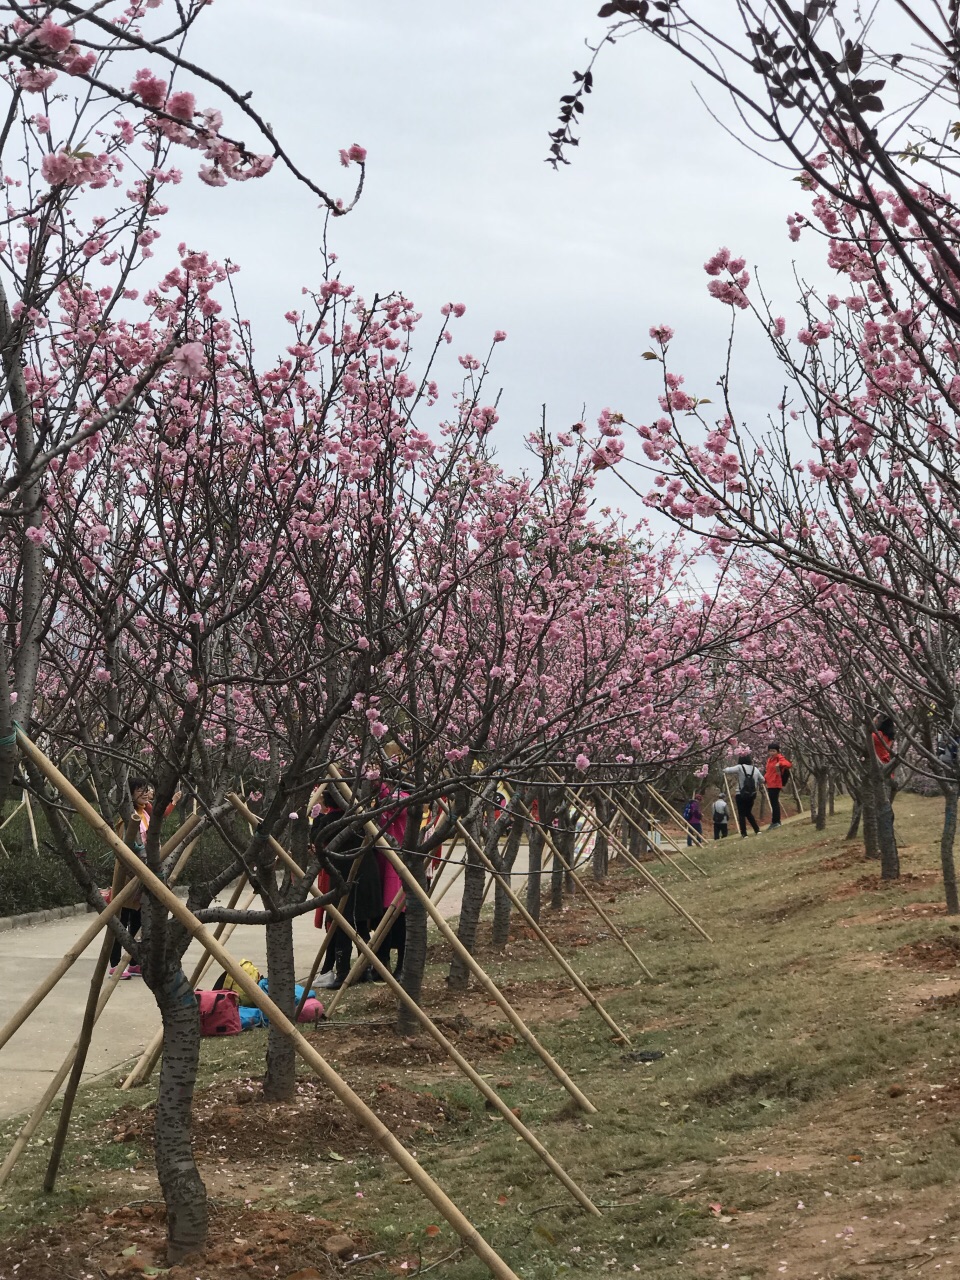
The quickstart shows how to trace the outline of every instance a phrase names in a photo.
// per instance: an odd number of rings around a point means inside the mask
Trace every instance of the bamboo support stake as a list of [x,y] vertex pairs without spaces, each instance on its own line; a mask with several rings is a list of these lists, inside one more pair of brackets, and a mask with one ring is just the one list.
[[[43,1185],[44,1192],[51,1193],[54,1189],[76,1097],[81,1081],[97,1017],[100,992],[107,969],[113,941],[108,930],[104,936],[89,988],[80,1034],[74,1048],[72,1066],[63,1099]],[[120,876],[116,876],[114,886],[115,890]]]
[[84,798],[22,731],[18,731],[18,745],[111,849],[133,875],[139,875],[147,891],[154,895],[215,958],[274,1026],[293,1041],[299,1054],[351,1113],[355,1115],[385,1151],[415,1183],[461,1238],[498,1280],[518,1280],[516,1274],[491,1247],[416,1160],[342,1078],[300,1033],[297,1027],[240,966],[187,907],[149,868],[145,867]]
[[[422,903],[444,938],[463,961],[486,992],[492,997],[527,1044],[575,1099],[582,1110],[590,1114],[596,1113],[596,1108],[543,1046],[539,1042],[503,994],[457,937],[419,883],[393,849],[380,839],[376,828],[369,820],[365,825],[406,886]],[[328,772],[347,802],[353,804],[354,798],[335,765],[331,764]]]
[[[706,875],[703,869],[699,867],[693,859],[688,857],[679,842],[666,828],[663,822],[647,810],[644,815],[654,831],[660,834],[661,838],[675,853],[686,858],[697,870]],[[664,854],[671,865],[682,874],[687,881],[692,883],[692,877],[686,873],[682,867],[668,854]],[[649,836],[646,837],[649,843]]]
[[794,778],[791,769],[791,775],[790,780],[793,792],[798,808],[798,814],[803,812],[803,806],[801,797],[795,778]]
[[[707,842],[702,832],[698,833],[695,829],[658,790],[649,784],[647,789],[657,802],[678,824],[682,832],[695,839],[699,847],[705,846]],[[693,865],[697,865],[689,855],[685,855]],[[703,875],[708,875],[702,868],[697,867]]]
[[[613,833],[606,829],[609,840],[620,845],[622,854],[626,859],[670,906],[709,942],[714,941],[706,931],[659,882],[642,863],[635,859]],[[602,822],[599,829],[604,829]]]
[[2,831],[17,815],[25,806],[25,800],[23,800],[16,807],[0,825],[0,831]]
[[[378,924],[367,945],[376,954],[400,912],[405,897],[404,890],[399,890]],[[355,984],[364,970],[368,968],[369,964],[364,952],[360,951],[358,943],[358,955],[340,988],[334,992],[331,1002],[324,1010],[324,1016],[328,1020],[333,1016],[342,996],[348,988]],[[354,941],[355,929],[347,935]],[[331,919],[338,918],[331,913]]]
[[361,953],[362,962],[373,966],[385,981],[392,992],[418,1019],[425,1030],[486,1099],[536,1153],[561,1183],[567,1188],[582,1207],[595,1216],[602,1216],[599,1209],[502,1099],[444,1035],[440,1029],[424,1010],[413,1000],[384,964],[379,960],[370,944],[364,942],[346,920],[334,909],[333,915],[343,930]]
[[[564,857],[559,851],[545,826],[543,830],[545,841],[549,846],[553,855],[561,864],[598,915],[608,927],[616,938],[646,976],[652,979],[653,975],[630,945],[622,931],[611,918]],[[525,812],[529,820],[529,811],[523,803],[518,801],[521,812]]]
[[[466,860],[459,863],[455,872],[446,882],[442,890],[438,893],[431,892],[431,898],[435,905],[439,905],[442,900],[448,891],[464,873],[466,866]],[[431,886],[432,891],[435,888],[436,880],[433,887]]]
[[[162,1027],[155,1035],[121,1085],[121,1091],[126,1091],[146,1083],[153,1071],[161,1055],[163,1046],[163,1032]],[[196,990],[213,958],[204,952],[189,979],[190,987]],[[224,944],[237,926],[233,923],[219,922],[213,935]],[[245,872],[239,879],[237,886],[228,903],[229,908],[235,907],[247,879]],[[239,910],[246,910],[251,906],[258,892],[252,888]]]
[[[4,1046],[83,953],[100,931],[105,928],[108,920],[119,912],[139,890],[136,880],[130,880],[116,895],[112,895],[110,903],[94,919],[46,977],[0,1030],[0,1050]],[[191,817],[165,844],[161,850],[161,856],[168,855],[183,841],[200,819]],[[178,868],[183,864],[178,861]]]
[[[85,1057],[86,1050],[83,1046],[84,1035],[81,1031],[81,1036],[75,1041],[42,1097],[25,1123],[12,1148],[0,1169],[0,1188],[4,1184],[18,1161],[30,1138],[36,1130],[74,1065],[81,1048]],[[95,1026],[118,986],[130,956],[124,951],[114,973],[98,997],[92,1022]],[[192,854],[196,841],[192,841],[181,853],[169,877],[169,882],[174,883]],[[141,870],[145,870],[145,865],[136,857],[88,803],[83,799],[83,804],[92,812],[117,841],[122,844]],[[170,854],[182,840],[179,831],[161,849],[161,854],[165,850]],[[103,947],[107,955],[112,947],[109,937],[105,937]],[[142,877],[136,872],[130,883],[135,886]],[[81,795],[68,783],[71,788],[71,794]],[[104,919],[105,911],[99,919]],[[43,760],[50,764],[44,755]],[[115,875],[114,884],[118,883]],[[180,832],[186,828],[185,823]]]
[[[689,882],[692,878],[671,858],[652,841],[649,834],[649,821],[647,831],[642,827],[626,809],[618,801],[612,793],[610,799],[620,811],[627,822],[637,831],[649,850],[662,861],[666,861],[683,875]],[[706,875],[707,873],[674,842],[674,846],[697,870]],[[652,818],[649,813],[641,813],[648,819]],[[666,834],[661,828],[661,834]]]
[[739,812],[736,806],[728,774],[723,774],[730,810],[731,817],[736,821],[739,829]]
[[38,860],[40,856],[39,844],[34,816],[30,799],[29,793],[24,791],[24,804],[26,808],[33,847]]
[[524,921],[535,933],[550,955],[575,986],[594,1008],[613,1032],[627,1044],[631,1043],[629,1036],[619,1027],[587,985],[565,959],[535,919],[526,909],[522,902],[501,873],[497,871],[491,859],[458,819],[457,824],[462,836],[472,847],[491,873],[491,877],[497,880]]

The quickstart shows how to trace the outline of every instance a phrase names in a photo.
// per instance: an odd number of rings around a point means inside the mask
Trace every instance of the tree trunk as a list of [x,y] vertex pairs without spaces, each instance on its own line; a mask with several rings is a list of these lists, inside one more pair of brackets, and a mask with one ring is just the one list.
[[200,1026],[196,998],[181,968],[166,976],[154,994],[161,1014],[163,1029],[163,1051],[158,1087],[155,1127],[155,1160],[167,1217],[168,1261],[174,1265],[203,1248],[207,1239],[208,1219],[206,1191],[194,1161],[191,1139],[191,1110],[200,1052]]
[[[609,868],[609,841],[605,830],[597,830],[592,859],[592,868],[594,881],[601,881],[607,876]],[[609,829],[615,813],[615,808],[612,803],[605,798],[595,793],[593,799],[593,803],[598,820],[602,827]]]
[[859,797],[854,797],[853,802],[853,807],[848,831],[845,837],[845,841],[853,840],[857,837],[860,827],[862,812],[862,805]]
[[814,770],[816,799],[815,814],[815,829],[819,831],[825,830],[827,814],[827,771],[823,769]]
[[[512,904],[499,880],[495,883],[494,912],[492,928],[492,941],[495,947],[502,948],[508,942],[512,908]],[[503,876],[509,881],[518,854],[524,827],[523,818],[515,817],[511,825],[497,865]]]
[[956,782],[943,780],[940,784],[945,797],[945,806],[943,828],[941,839],[941,862],[947,915],[960,915],[960,899],[958,895],[954,851],[958,814],[958,786]]
[[[456,936],[471,955],[475,952],[480,913],[482,907],[487,873],[484,865],[468,843],[466,849],[466,867],[463,880],[463,893]],[[452,956],[447,982],[451,990],[464,991],[469,987],[470,972],[465,962],[457,953]],[[479,845],[484,842],[484,834],[476,820],[466,823],[470,835]]]
[[[419,1005],[421,1001],[423,980],[427,955],[427,926],[428,920],[426,908],[418,897],[410,891],[406,897],[406,935],[404,961],[399,981],[410,997]],[[428,859],[418,854],[410,854],[401,850],[401,855],[409,869],[422,888],[426,891],[426,874]],[[420,1027],[419,1019],[403,1004],[398,1004],[398,1031],[402,1034],[411,1034]]]
[[835,816],[835,807],[836,787],[834,778],[831,775],[828,785],[828,812],[830,817]]
[[[291,1020],[295,1020],[296,1003],[295,994],[295,966],[293,940],[293,920],[285,920],[280,922],[267,924],[265,928],[266,938],[267,970],[270,996]],[[265,1073],[263,1081],[264,1098],[269,1101],[291,1101],[296,1093],[296,1053],[293,1041],[271,1022],[269,1026]]]
[[528,877],[526,899],[526,908],[535,921],[539,923],[541,911],[541,876],[544,841],[541,829],[537,823],[529,822],[527,826],[528,840]]
[[[564,862],[572,866],[576,843],[575,812],[565,804],[560,810],[559,825],[554,834],[555,842]],[[566,874],[564,866],[560,859],[555,858],[552,864],[550,882],[551,898],[550,902],[551,910],[558,911],[563,908],[564,883]]]
[[864,770],[861,786],[861,802],[865,851],[866,858],[873,860],[880,860],[880,849],[877,819],[877,808],[872,779],[870,775],[869,764]]

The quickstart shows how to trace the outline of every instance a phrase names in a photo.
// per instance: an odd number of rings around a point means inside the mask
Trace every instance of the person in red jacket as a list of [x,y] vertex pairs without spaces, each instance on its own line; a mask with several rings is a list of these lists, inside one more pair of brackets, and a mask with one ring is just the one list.
[[768,830],[781,827],[780,793],[792,767],[791,762],[781,754],[778,742],[771,742],[768,746],[768,755],[765,768],[764,781],[771,803],[771,822]]

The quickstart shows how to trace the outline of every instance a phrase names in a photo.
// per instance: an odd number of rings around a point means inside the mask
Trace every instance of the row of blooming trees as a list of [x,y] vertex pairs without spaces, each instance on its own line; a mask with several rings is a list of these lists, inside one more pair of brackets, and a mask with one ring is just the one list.
[[[364,811],[386,828],[399,803],[407,813],[402,848],[421,881],[427,853],[449,835],[451,819],[424,833],[423,807],[443,795],[456,816],[478,823],[501,778],[523,786],[557,763],[571,781],[598,764],[640,772],[701,759],[711,698],[723,698],[729,652],[740,636],[738,619],[687,588],[681,547],[593,510],[594,471],[617,459],[614,425],[599,452],[571,438],[531,437],[528,471],[511,476],[497,462],[491,441],[498,414],[486,389],[488,359],[461,353],[451,410],[447,350],[464,307],[449,305],[419,360],[413,342],[424,321],[401,294],[363,301],[330,263],[288,314],[289,344],[276,360],[257,358],[231,267],[200,246],[167,246],[161,236],[185,151],[199,151],[199,177],[214,188],[286,165],[335,216],[349,207],[304,176],[243,95],[185,59],[184,40],[202,7],[142,4],[8,6],[3,72],[8,105],[0,162],[8,193],[6,240],[0,243],[3,547],[0,568],[5,647],[0,657],[0,803],[15,777],[14,721],[85,782],[104,817],[140,844],[126,781],[144,767],[156,777],[157,796],[141,857],[163,878],[175,859],[161,852],[162,817],[177,788],[186,789],[223,854],[214,873],[191,886],[190,906],[202,921],[241,920],[265,925],[272,998],[289,1014],[295,1006],[291,920],[314,905],[308,894],[324,856],[310,844],[311,798],[335,762]],[[188,934],[147,894],[140,940],[110,924],[138,962],[163,1018],[164,1050],[158,1091],[157,1160],[173,1260],[203,1245],[207,1229],[206,1197],[190,1151],[189,1124],[200,1028],[183,966]],[[63,861],[96,907],[104,902],[80,856],[84,837],[31,773]],[[426,953],[426,916],[411,898],[403,986],[419,999]],[[294,1090],[293,1047],[271,1028],[264,1088],[277,1099]],[[226,817],[222,798],[244,778],[253,786],[260,823],[253,835]],[[261,899],[247,912],[218,905],[219,890],[243,872]],[[227,136],[230,115],[263,137],[262,154]],[[268,836],[288,843],[303,873],[277,868]],[[385,770],[385,741],[402,745],[402,776]],[[366,155],[356,144],[340,155],[361,177]],[[357,818],[347,812],[327,833],[333,841]]]

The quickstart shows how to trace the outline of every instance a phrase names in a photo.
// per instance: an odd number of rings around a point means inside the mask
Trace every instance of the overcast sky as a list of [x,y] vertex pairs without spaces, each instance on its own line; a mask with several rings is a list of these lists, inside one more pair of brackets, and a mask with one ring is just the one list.
[[[462,301],[468,306],[447,356],[446,388],[458,386],[456,353],[482,354],[497,327],[509,333],[495,358],[495,382],[503,388],[497,447],[512,466],[521,464],[521,438],[535,426],[545,402],[549,426],[558,431],[608,405],[641,422],[656,414],[657,365],[641,361],[651,323],[668,322],[677,331],[674,365],[686,371],[689,390],[709,397],[723,359],[730,311],[707,297],[702,263],[723,243],[744,256],[788,314],[797,292],[784,219],[805,201],[790,175],[751,155],[712,120],[694,92],[687,66],[646,36],[625,40],[603,55],[573,164],[557,173],[544,162],[561,95],[588,60],[583,41],[601,33],[597,0],[487,0],[481,5],[422,0],[234,0],[213,6],[197,27],[190,54],[247,91],[301,165],[327,188],[348,196],[351,175],[339,166],[337,149],[357,141],[368,149],[368,183],[359,208],[330,229],[344,275],[364,294],[401,289],[417,306],[431,335],[444,301]],[[300,304],[300,285],[316,282],[321,221],[314,197],[280,174],[214,191],[190,182],[166,231],[243,264],[238,286],[264,358],[286,340],[281,313]],[[743,417],[758,419],[778,398],[778,379],[748,319],[737,364]],[[715,91],[711,105],[729,114]]]

